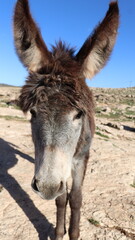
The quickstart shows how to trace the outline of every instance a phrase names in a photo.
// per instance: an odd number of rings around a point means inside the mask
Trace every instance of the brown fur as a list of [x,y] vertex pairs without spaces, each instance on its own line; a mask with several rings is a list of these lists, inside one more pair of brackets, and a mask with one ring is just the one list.
[[31,73],[26,83],[21,91],[20,100],[20,106],[23,111],[26,112],[32,108],[33,106],[37,105],[42,107],[41,103],[48,101],[48,98],[52,97],[57,93],[61,99],[66,97],[66,101],[70,104],[76,108],[81,110],[88,114],[90,121],[92,125],[92,132],[94,132],[93,116],[94,106],[93,98],[92,93],[86,85],[84,79],[79,76],[80,71],[80,67],[78,63],[72,58],[73,54],[73,49],[69,49],[61,42],[59,42],[56,47],[53,47],[54,64],[46,67],[39,70],[40,73]]

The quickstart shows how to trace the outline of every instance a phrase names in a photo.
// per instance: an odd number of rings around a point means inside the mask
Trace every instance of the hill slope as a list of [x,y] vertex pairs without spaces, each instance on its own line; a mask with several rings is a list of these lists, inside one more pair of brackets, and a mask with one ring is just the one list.
[[[91,150],[91,157],[89,161],[83,188],[83,198],[82,213],[80,227],[82,240],[135,240],[135,169],[135,112],[135,88],[127,89],[93,89],[96,102],[96,131]],[[15,106],[10,106],[5,103],[17,98],[21,88],[8,87],[0,88],[0,124],[1,128],[0,135],[0,194],[1,201],[0,216],[0,240],[37,240],[39,239],[54,240],[55,212],[55,206],[54,201],[45,201],[41,199],[32,191],[30,186],[34,171],[34,150],[31,138],[31,132],[29,120],[30,116],[24,116],[22,112]],[[69,222],[69,207],[67,208],[67,227]],[[68,240],[68,235],[65,235],[64,240]]]

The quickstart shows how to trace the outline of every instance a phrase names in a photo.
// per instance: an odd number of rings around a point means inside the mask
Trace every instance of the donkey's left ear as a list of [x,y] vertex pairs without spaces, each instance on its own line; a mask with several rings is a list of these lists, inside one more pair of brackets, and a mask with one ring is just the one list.
[[17,0],[16,7],[15,5],[14,20],[14,37],[16,49],[19,57],[22,62],[28,69],[30,71],[36,72],[37,71],[44,66],[50,63],[51,59],[51,54],[48,50],[44,42],[40,33],[40,31],[34,21],[31,15],[29,8],[28,0]]
[[83,77],[90,79],[103,68],[107,61],[111,53],[114,46],[117,34],[117,31],[119,23],[119,13],[118,4],[116,1],[110,3],[109,9],[104,19],[103,20],[95,30],[91,36],[87,39],[82,47],[76,56],[76,59],[82,66]]

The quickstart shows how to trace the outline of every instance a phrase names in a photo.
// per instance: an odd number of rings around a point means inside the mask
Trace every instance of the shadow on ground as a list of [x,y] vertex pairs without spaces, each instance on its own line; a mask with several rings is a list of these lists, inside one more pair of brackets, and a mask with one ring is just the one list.
[[124,130],[128,131],[135,132],[135,128],[133,128],[125,125],[123,126]]
[[29,196],[22,188],[13,176],[11,176],[8,172],[8,170],[16,165],[18,161],[16,154],[20,155],[23,158],[32,163],[34,163],[34,161],[31,157],[26,154],[25,154],[18,150],[16,146],[11,143],[7,142],[4,140],[0,138],[0,183],[9,193],[23,211],[35,228],[38,233],[39,239],[40,240],[48,240],[48,236],[52,240],[54,240],[54,228],[53,226],[47,219],[37,208],[32,201]]

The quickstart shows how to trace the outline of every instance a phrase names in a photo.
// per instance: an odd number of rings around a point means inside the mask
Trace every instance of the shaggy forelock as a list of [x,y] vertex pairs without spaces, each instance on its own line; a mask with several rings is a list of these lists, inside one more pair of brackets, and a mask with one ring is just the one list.
[[30,73],[25,85],[23,87],[19,99],[20,106],[23,112],[26,112],[34,106],[37,105],[40,107],[41,102],[42,104],[43,102],[45,107],[48,101],[51,97],[55,102],[55,98],[59,98],[60,102],[65,101],[67,102],[65,104],[74,106],[74,107],[82,110],[89,113],[91,116],[93,109],[93,103],[92,94],[86,85],[84,81],[80,76],[80,68],[74,58],[74,51],[72,48],[66,47],[66,45],[59,42],[56,47],[52,47],[52,53],[54,62],[48,66],[43,67],[45,68],[40,69],[38,73]]
[[21,91],[21,93],[19,99],[21,109],[25,112],[26,112],[35,105],[39,105],[39,104],[44,102],[46,106],[47,101],[56,94],[60,96],[61,94],[61,100],[63,96],[67,97],[67,101],[71,104],[73,105],[77,105],[77,101],[79,101],[79,97],[77,93],[76,92],[76,82],[64,76],[57,75],[53,75],[49,74],[44,76],[39,74],[32,73],[29,77]]

